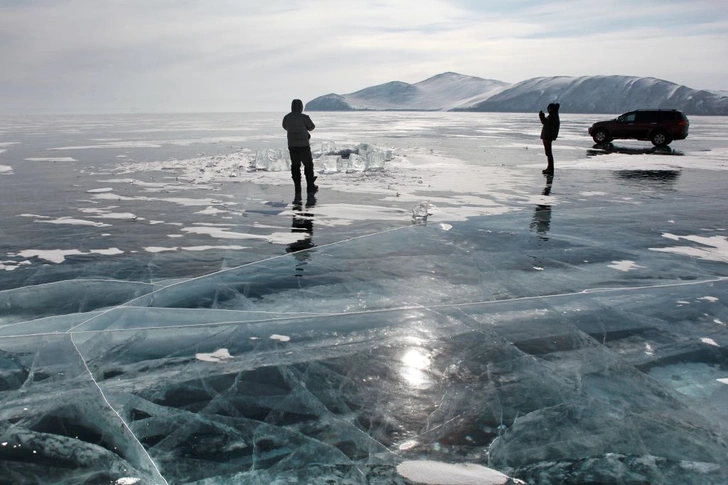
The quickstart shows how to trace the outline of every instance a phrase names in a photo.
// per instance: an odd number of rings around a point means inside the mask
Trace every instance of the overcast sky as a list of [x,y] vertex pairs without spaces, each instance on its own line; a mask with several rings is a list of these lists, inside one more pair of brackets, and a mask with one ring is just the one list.
[[447,71],[514,83],[539,76],[629,75],[659,78],[698,89],[728,90],[728,9],[724,0],[563,0],[557,1],[493,0],[0,0],[0,113],[67,113],[221,111],[287,111],[292,97],[308,100],[332,92],[342,94],[394,80],[414,83]]

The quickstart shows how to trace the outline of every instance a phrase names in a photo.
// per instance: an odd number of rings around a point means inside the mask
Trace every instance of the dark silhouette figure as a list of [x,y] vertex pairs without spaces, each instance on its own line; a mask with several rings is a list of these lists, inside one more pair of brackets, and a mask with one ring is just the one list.
[[[530,227],[535,230],[539,238],[547,242],[548,239],[548,231],[550,230],[551,218],[551,204],[537,204]],[[546,196],[550,195],[552,185],[553,177],[548,175],[546,185],[542,192],[542,195]]]
[[558,111],[560,106],[560,103],[552,103],[547,106],[548,116],[544,115],[543,111],[539,111],[539,118],[543,126],[540,137],[543,142],[545,153],[547,157],[547,168],[541,172],[546,175],[554,175],[554,162],[552,150],[552,142],[557,138],[560,126],[560,120]]
[[315,126],[309,116],[303,113],[303,105],[302,101],[298,99],[294,99],[291,104],[291,112],[284,117],[282,123],[283,128],[287,131],[287,138],[291,162],[291,172],[295,190],[294,201],[301,201],[301,176],[300,167],[303,163],[307,187],[308,196],[311,197],[318,191],[318,186],[314,183],[317,177],[314,176],[314,172],[313,161],[309,141],[311,136],[309,132],[314,130]]

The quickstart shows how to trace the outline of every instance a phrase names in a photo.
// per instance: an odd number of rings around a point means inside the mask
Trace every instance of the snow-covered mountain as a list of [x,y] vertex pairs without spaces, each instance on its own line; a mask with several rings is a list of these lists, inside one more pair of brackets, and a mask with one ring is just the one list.
[[728,115],[728,98],[720,93],[693,89],[660,79],[626,76],[538,77],[510,85],[500,81],[483,79],[450,72],[435,76],[419,83],[411,84],[395,81],[343,95],[331,94],[317,98],[307,104],[306,109],[312,111],[367,110],[441,110],[507,112],[531,112],[543,109],[551,102],[561,103],[561,112],[582,113],[620,113],[634,109],[657,108],[679,109],[690,115]]
[[409,110],[442,111],[465,105],[469,106],[486,99],[495,92],[509,86],[508,83],[459,74],[451,72],[446,72],[414,84],[395,81],[366,88],[356,92],[342,95],[330,94],[318,97],[307,103],[306,110],[311,111],[372,110],[380,111],[387,110]]

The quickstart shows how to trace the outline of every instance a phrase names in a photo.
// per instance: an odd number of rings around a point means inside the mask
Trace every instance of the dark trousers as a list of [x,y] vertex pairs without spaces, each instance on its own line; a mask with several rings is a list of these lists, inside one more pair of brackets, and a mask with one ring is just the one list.
[[554,171],[554,160],[552,150],[552,140],[543,138],[544,151],[547,157],[547,171],[552,172]]
[[301,173],[300,169],[302,163],[304,167],[304,173],[308,190],[312,189],[314,185],[314,169],[311,151],[309,146],[304,147],[289,147],[289,151],[291,160],[291,173],[296,192],[301,192]]

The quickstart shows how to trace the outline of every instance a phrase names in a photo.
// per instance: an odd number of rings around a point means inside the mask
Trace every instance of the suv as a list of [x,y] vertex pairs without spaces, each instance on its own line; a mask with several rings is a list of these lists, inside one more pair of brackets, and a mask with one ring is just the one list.
[[588,130],[589,134],[597,144],[607,143],[615,139],[626,139],[649,140],[656,146],[666,146],[674,140],[685,139],[688,135],[689,122],[686,116],[679,110],[636,110],[625,113],[613,120],[594,123]]

